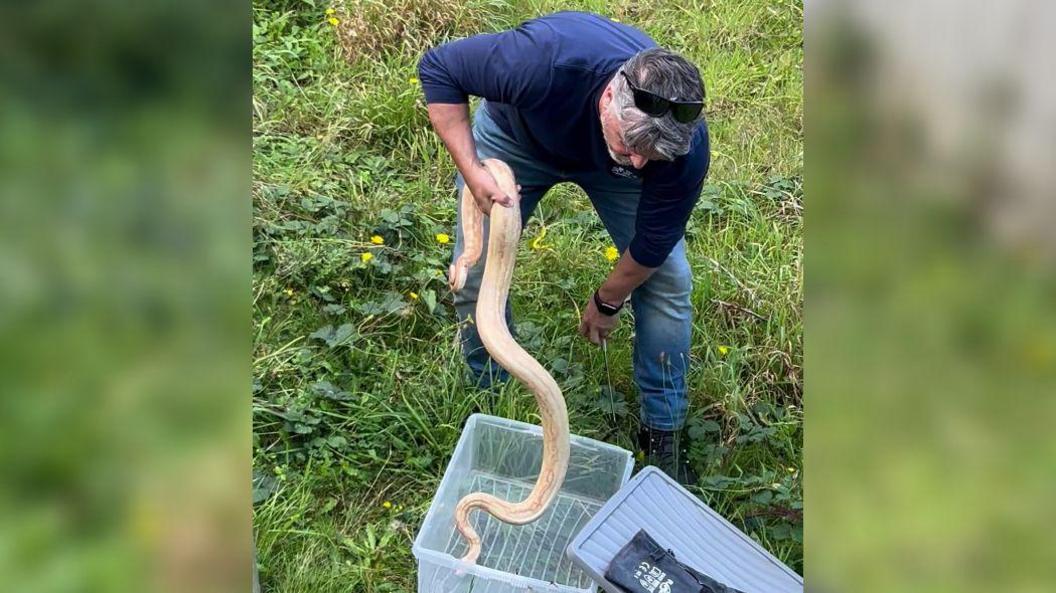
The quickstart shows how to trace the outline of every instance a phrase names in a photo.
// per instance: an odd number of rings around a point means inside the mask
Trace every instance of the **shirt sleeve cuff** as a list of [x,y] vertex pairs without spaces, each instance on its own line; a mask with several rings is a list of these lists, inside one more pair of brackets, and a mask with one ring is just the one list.
[[448,86],[427,84],[423,83],[423,88],[426,104],[438,103],[443,104],[459,104],[468,103],[468,95]]
[[660,267],[664,262],[671,251],[669,250],[662,252],[653,247],[645,246],[645,242],[636,237],[630,243],[629,250],[631,255],[637,263],[645,267],[654,268]]

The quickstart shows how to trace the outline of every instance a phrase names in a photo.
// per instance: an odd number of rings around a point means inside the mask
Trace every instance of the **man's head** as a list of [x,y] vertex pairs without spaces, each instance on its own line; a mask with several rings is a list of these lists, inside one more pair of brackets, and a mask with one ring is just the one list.
[[671,160],[688,152],[696,122],[678,122],[669,112],[657,117],[648,115],[636,107],[632,85],[660,97],[685,102],[703,102],[704,92],[698,69],[683,57],[662,48],[652,48],[638,53],[626,62],[612,79],[602,95],[599,104],[604,138],[612,158],[620,164],[641,168],[650,160]]

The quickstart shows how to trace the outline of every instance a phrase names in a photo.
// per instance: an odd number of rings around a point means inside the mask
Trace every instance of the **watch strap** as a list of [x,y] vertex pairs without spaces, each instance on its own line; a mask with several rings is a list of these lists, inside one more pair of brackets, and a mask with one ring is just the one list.
[[592,297],[597,308],[603,315],[610,316],[616,315],[621,310],[623,306],[622,302],[617,306],[610,305],[601,299],[597,290]]

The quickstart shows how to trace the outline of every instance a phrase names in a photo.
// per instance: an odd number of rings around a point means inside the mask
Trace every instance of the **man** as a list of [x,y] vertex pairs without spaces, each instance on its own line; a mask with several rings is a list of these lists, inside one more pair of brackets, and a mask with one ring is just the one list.
[[[622,255],[608,277],[585,302],[579,333],[600,346],[617,324],[623,303],[630,297],[635,319],[634,376],[640,392],[642,429],[638,438],[651,461],[682,482],[692,480],[679,434],[686,418],[687,400],[685,377],[688,368],[691,327],[691,272],[685,254],[684,230],[709,166],[708,131],[701,115],[704,92],[698,69],[682,57],[660,48],[641,31],[594,14],[565,11],[526,22],[513,30],[461,39],[429,50],[420,61],[419,74],[431,121],[457,166],[456,190],[467,183],[481,211],[508,205],[519,196],[505,196],[480,161],[485,158],[500,158],[513,169],[519,188],[522,216],[527,220],[543,195],[557,182],[574,182],[584,189]],[[495,371],[470,319],[474,312],[483,266],[478,264],[455,299],[466,361],[482,386],[506,377],[501,369]],[[485,99],[470,126],[468,100],[470,94]],[[462,251],[463,240],[459,224],[454,256]]]

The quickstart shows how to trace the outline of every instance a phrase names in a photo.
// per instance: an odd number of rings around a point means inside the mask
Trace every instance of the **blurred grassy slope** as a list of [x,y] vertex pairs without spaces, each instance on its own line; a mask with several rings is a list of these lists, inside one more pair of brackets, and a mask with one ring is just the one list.
[[0,573],[6,591],[245,590],[249,587],[250,521],[246,467],[250,464],[248,398],[250,205],[248,201],[250,63],[248,14],[218,3],[190,0],[177,7],[100,1],[88,3],[41,2],[0,7],[0,128],[0,408]]
[[[1056,581],[1056,556],[1051,526],[1056,524],[1056,443],[1052,428],[1056,415],[1056,254],[1051,248],[1052,167],[1021,167],[1024,160],[1051,164],[1056,142],[1051,132],[1052,101],[1043,108],[1051,119],[1031,117],[1030,104],[1051,92],[1031,67],[1052,55],[1023,51],[1051,35],[1022,23],[1041,22],[1055,13],[1043,3],[1015,2],[979,13],[941,2],[925,2],[912,14],[880,13],[862,2],[841,11],[830,5],[809,14],[807,113],[811,197],[806,310],[810,421],[806,439],[808,468],[807,582],[823,590],[942,592],[1049,592]],[[1012,232],[1002,224],[1011,218],[1027,222]]]

